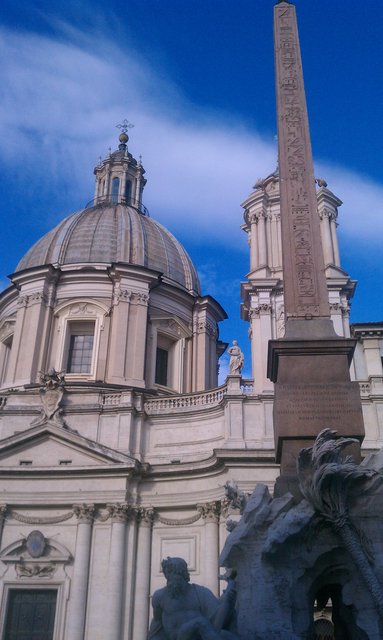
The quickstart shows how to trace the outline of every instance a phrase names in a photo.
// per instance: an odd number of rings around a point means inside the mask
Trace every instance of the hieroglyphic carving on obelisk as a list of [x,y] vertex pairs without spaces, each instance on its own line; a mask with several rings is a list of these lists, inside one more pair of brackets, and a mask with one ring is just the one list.
[[308,319],[330,317],[323,253],[321,242],[319,217],[317,211],[317,205],[309,129],[296,17],[295,7],[287,2],[279,2],[274,9],[274,27],[279,160],[280,190],[285,315],[288,324],[290,318]]
[[281,221],[285,313],[285,337],[269,341],[268,376],[275,384],[273,419],[277,462],[281,463],[281,474],[276,484],[275,495],[281,495],[288,490],[295,494],[299,493],[296,472],[296,460],[300,450],[312,442],[320,431],[326,427],[337,430],[339,434],[362,441],[364,434],[363,417],[358,383],[350,381],[349,367],[355,346],[355,340],[337,336],[331,321],[315,188],[311,148],[295,7],[284,0],[274,7],[274,22],[278,131]]

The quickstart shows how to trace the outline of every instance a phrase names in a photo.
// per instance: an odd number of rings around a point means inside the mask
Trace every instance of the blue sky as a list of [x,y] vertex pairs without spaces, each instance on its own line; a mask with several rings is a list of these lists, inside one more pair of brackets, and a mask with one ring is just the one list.
[[[273,1],[262,0],[109,0],[108,8],[99,0],[76,2],[36,0],[32,3],[5,0],[0,9],[1,83],[2,93],[0,126],[3,220],[0,259],[0,274],[10,274],[27,248],[62,218],[89,201],[93,193],[93,167],[99,156],[116,147],[118,131],[114,126],[125,118],[136,124],[130,133],[129,150],[137,157],[142,154],[148,181],[143,198],[153,217],[163,223],[182,241],[197,265],[205,292],[217,297],[231,318],[222,325],[221,337],[228,342],[236,337],[247,355],[245,373],[250,375],[246,324],[239,319],[239,281],[244,278],[249,266],[246,236],[239,228],[243,218],[240,204],[250,192],[256,179],[273,171],[276,164],[275,111],[272,27]],[[383,321],[383,302],[380,291],[383,269],[381,257],[383,228],[382,123],[383,2],[348,0],[296,0],[316,174],[326,179],[329,187],[344,203],[340,210],[339,233],[343,268],[359,281],[352,309],[352,321]]]

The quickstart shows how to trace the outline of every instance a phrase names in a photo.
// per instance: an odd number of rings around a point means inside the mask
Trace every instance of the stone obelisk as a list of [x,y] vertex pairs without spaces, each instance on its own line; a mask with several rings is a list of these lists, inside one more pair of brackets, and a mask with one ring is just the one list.
[[358,384],[350,381],[349,367],[356,341],[337,336],[331,321],[316,195],[311,146],[295,7],[287,1],[282,1],[274,6],[274,42],[275,54],[281,218],[285,320],[285,338],[269,342],[268,376],[275,384],[274,423],[277,462],[281,462],[281,476],[276,488],[277,494],[293,488],[297,454],[302,447],[309,446],[320,430],[326,427],[334,428],[341,434],[362,439],[364,434],[360,397]]

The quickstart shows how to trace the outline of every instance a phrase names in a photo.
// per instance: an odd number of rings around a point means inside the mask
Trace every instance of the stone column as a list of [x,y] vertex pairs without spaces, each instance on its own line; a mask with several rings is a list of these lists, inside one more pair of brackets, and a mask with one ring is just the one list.
[[266,231],[266,218],[263,212],[259,214],[258,227],[258,256],[259,266],[263,267],[267,266],[267,254]]
[[120,202],[126,202],[125,196],[126,194],[126,187],[127,173],[126,164],[125,167],[123,171],[122,180],[120,180],[120,187],[119,185],[120,193]]
[[218,595],[219,556],[219,519],[221,506],[219,500],[214,502],[197,505],[197,509],[201,514],[205,522],[205,579],[206,586],[216,595]]
[[330,226],[331,212],[326,208],[322,213],[321,220],[321,224],[323,232],[322,236],[324,259],[325,266],[329,265],[334,263],[334,259],[333,252],[331,232]]
[[68,640],[84,640],[88,587],[92,526],[94,510],[94,505],[87,504],[73,505],[73,510],[78,519],[76,546],[75,550],[74,567],[70,595],[69,606],[65,639]]
[[136,204],[140,202],[141,181],[141,177],[140,173],[138,173],[136,181],[135,186],[134,198],[136,202]]
[[254,213],[250,218],[250,270],[253,271],[258,267],[259,263],[258,257],[257,238],[257,217]]
[[109,603],[108,608],[109,621],[108,632],[108,640],[121,640],[123,585],[126,547],[125,543],[126,535],[126,523],[132,513],[132,507],[126,503],[108,504],[108,509],[112,520],[108,580],[108,599]]
[[272,252],[272,215],[266,212],[264,215],[265,219],[265,223],[266,245],[266,266],[269,268],[273,267]]
[[136,580],[135,588],[134,609],[133,638],[142,639],[144,640],[147,636],[149,624],[150,602],[150,586],[151,564],[151,550],[152,528],[154,517],[154,510],[151,508],[139,508],[137,511],[137,517],[139,524],[138,532],[137,555]]
[[334,265],[340,267],[340,259],[338,239],[336,229],[337,224],[336,221],[336,215],[337,214],[333,213],[330,218],[330,227],[332,240],[334,259]]

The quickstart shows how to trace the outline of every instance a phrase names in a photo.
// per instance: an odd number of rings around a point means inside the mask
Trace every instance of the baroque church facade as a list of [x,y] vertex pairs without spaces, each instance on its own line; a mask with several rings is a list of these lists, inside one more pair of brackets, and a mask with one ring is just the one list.
[[[217,362],[227,346],[219,338],[219,324],[227,315],[217,300],[202,294],[194,265],[182,245],[146,211],[142,201],[145,169],[128,151],[128,135],[121,133],[119,147],[95,167],[95,197],[89,206],[67,217],[44,236],[23,256],[0,299],[0,571],[0,638],[22,639],[23,625],[37,629],[39,640],[145,640],[149,626],[151,594],[164,583],[160,561],[169,554],[186,559],[193,580],[219,593],[219,554],[227,534],[227,522],[240,514],[225,495],[225,483],[235,481],[242,492],[251,492],[258,481],[273,488],[279,470],[275,460],[273,425],[273,385],[267,374],[268,340],[284,336],[283,284],[278,171],[259,181],[244,203],[244,225],[250,247],[250,270],[241,286],[243,321],[248,322],[252,359],[252,380],[233,373],[218,387]],[[337,237],[338,208],[342,204],[322,180],[317,180],[317,198],[330,307],[335,330],[341,336],[358,338],[351,366],[351,378],[359,382],[365,423],[364,451],[376,451],[383,446],[383,323],[349,324],[349,308],[356,284],[341,267]]]

